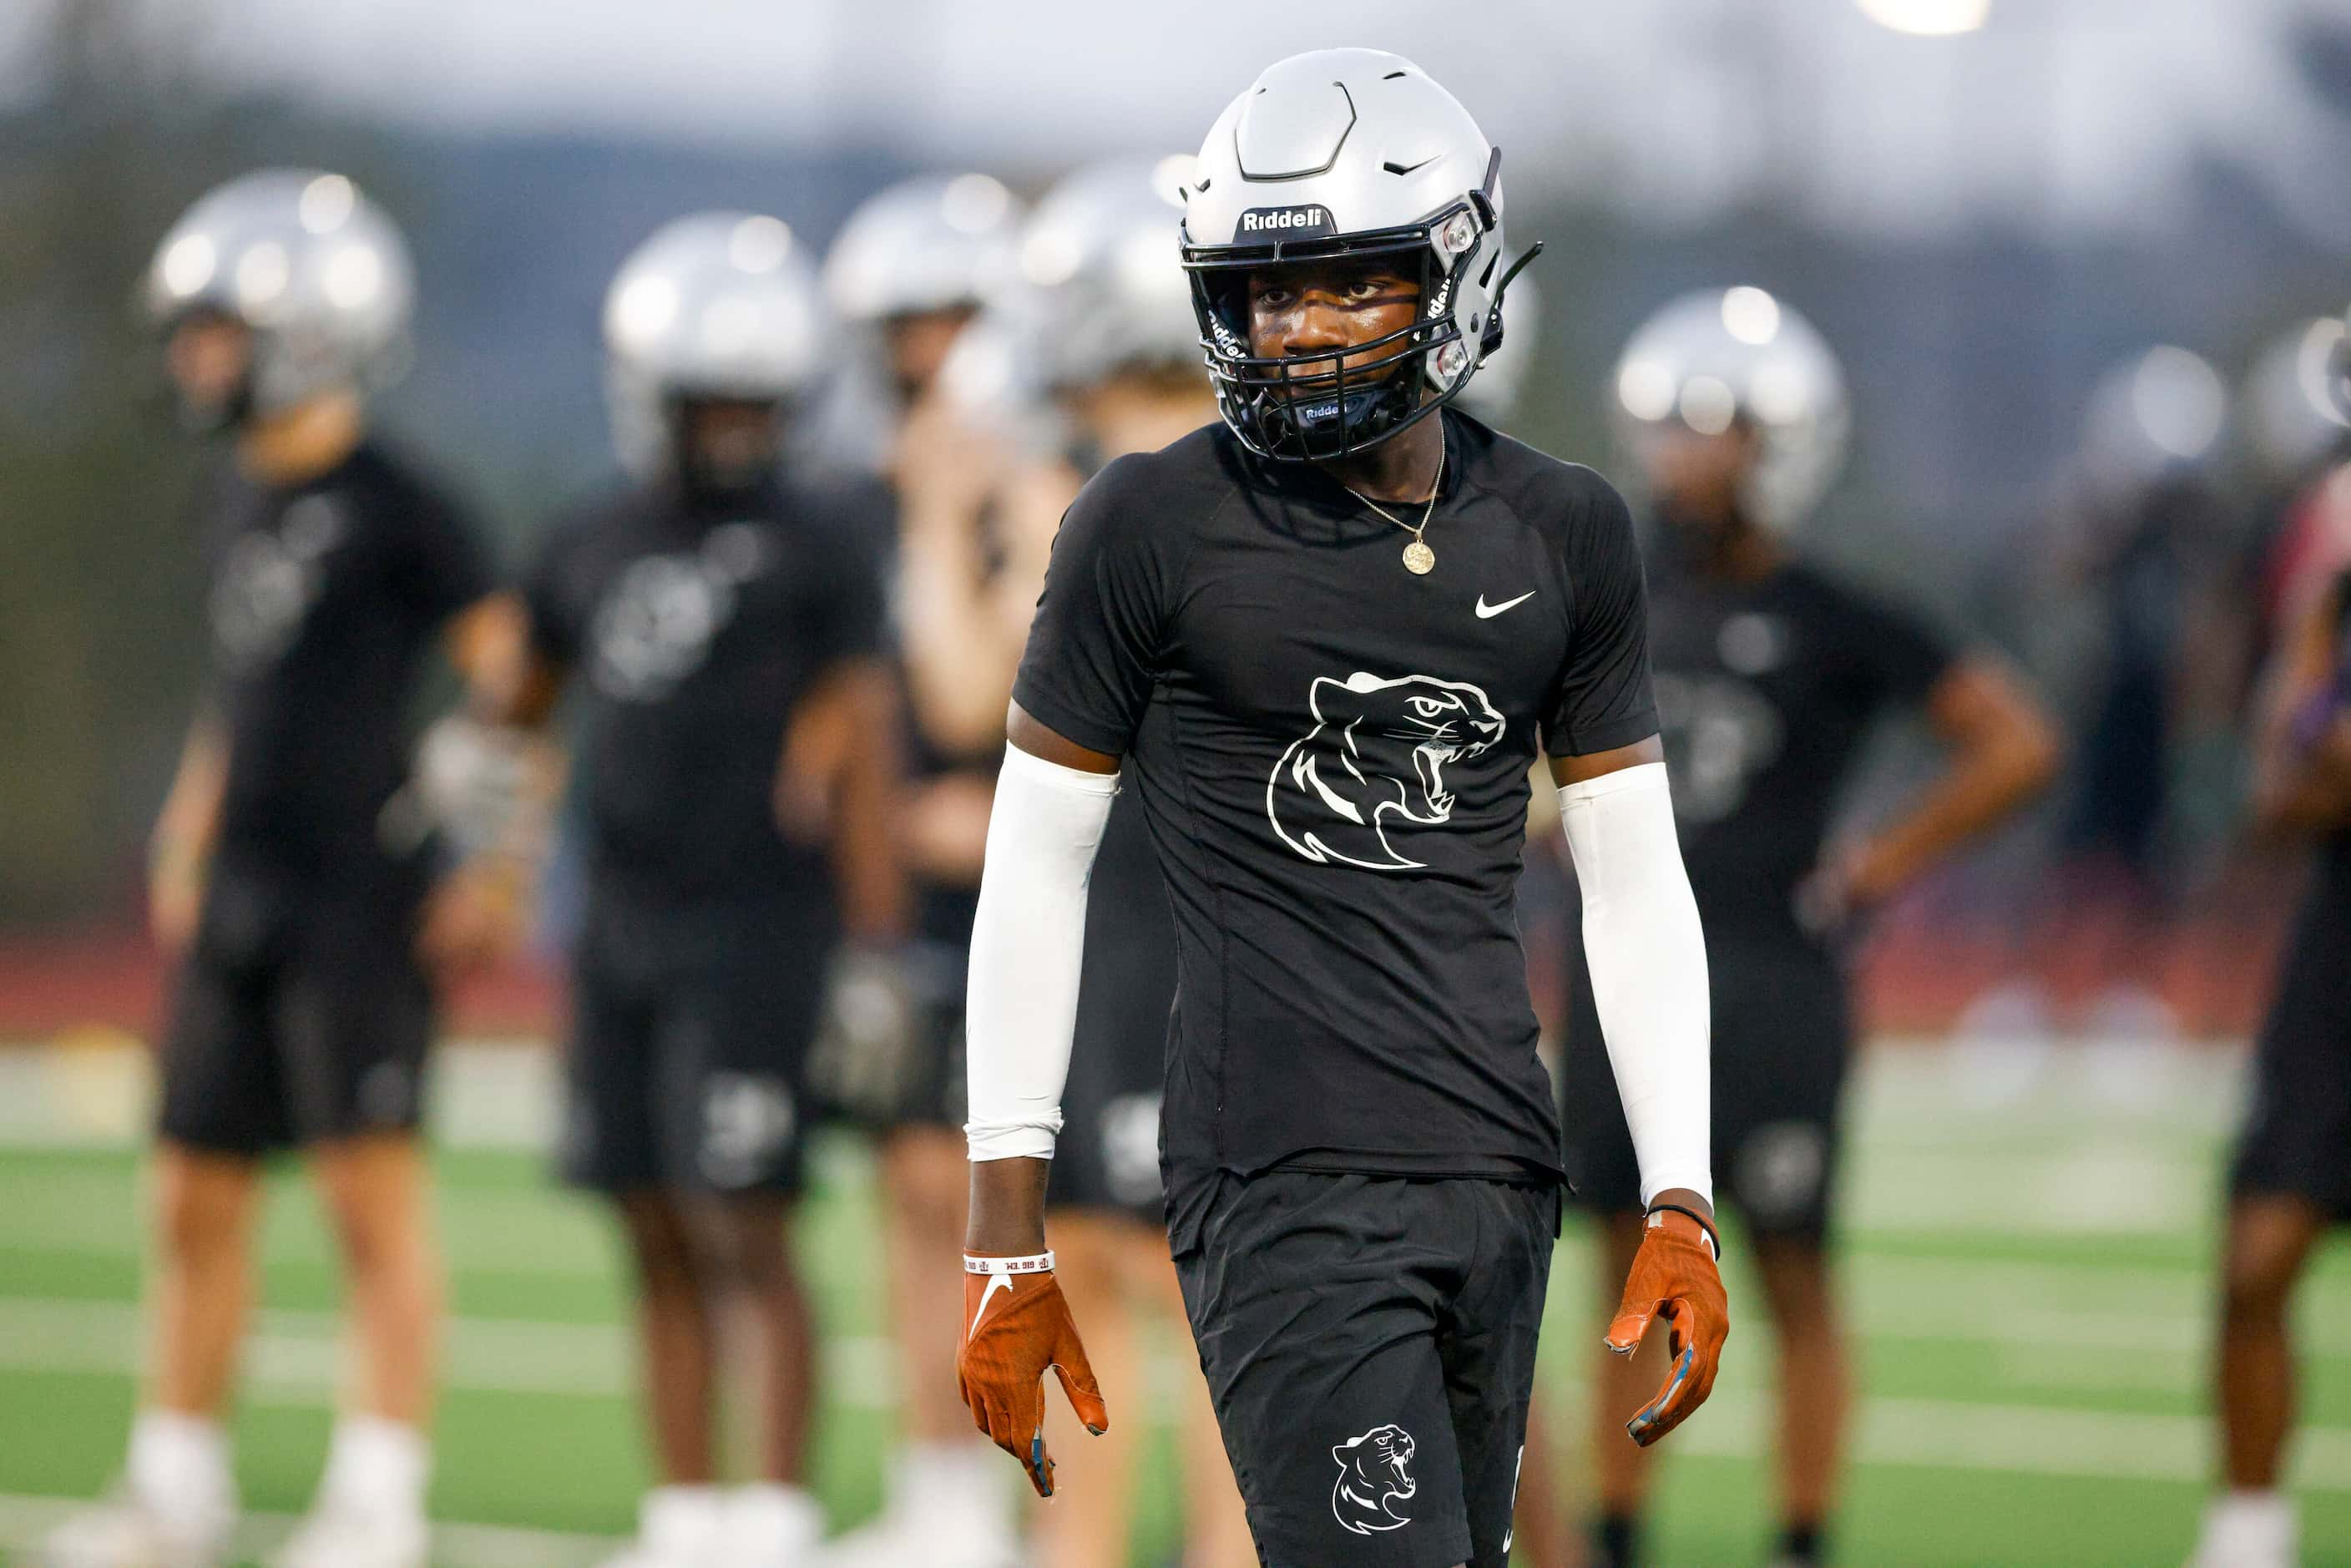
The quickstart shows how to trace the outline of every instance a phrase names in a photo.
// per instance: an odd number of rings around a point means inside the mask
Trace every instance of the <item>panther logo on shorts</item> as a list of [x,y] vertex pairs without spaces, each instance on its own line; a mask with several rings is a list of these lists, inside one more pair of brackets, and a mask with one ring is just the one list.
[[1415,674],[1388,680],[1360,671],[1344,680],[1317,678],[1309,694],[1315,727],[1286,749],[1268,780],[1267,810],[1279,837],[1307,860],[1382,870],[1419,869],[1426,863],[1399,853],[1388,841],[1388,818],[1416,825],[1441,826],[1449,821],[1456,797],[1447,785],[1446,768],[1480,756],[1502,738],[1506,722],[1480,688]]
[[1412,1521],[1395,1511],[1394,1504],[1413,1498],[1417,1485],[1407,1470],[1417,1448],[1414,1438],[1400,1427],[1391,1424],[1376,1427],[1331,1450],[1341,1472],[1332,1494],[1332,1509],[1339,1522],[1351,1532],[1363,1535],[1401,1528]]

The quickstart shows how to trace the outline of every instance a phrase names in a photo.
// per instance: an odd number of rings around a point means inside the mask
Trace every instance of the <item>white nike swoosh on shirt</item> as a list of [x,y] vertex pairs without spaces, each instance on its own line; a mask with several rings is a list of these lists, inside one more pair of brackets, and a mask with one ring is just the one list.
[[1010,1291],[1012,1288],[1008,1275],[999,1273],[992,1275],[984,1291],[967,1336],[967,1342],[975,1334],[990,1300],[998,1291]]
[[1492,618],[1535,596],[1536,590],[1529,591],[1500,604],[1488,605],[1481,592],[1476,606],[1476,613],[1479,619]]

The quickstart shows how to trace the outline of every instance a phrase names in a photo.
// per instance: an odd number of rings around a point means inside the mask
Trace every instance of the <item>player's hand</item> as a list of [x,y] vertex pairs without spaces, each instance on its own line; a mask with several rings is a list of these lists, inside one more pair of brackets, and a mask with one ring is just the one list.
[[1705,1402],[1714,1384],[1728,1328],[1727,1296],[1704,1231],[1694,1220],[1673,1210],[1654,1213],[1630,1271],[1620,1306],[1605,1337],[1608,1347],[1620,1355],[1631,1355],[1655,1320],[1663,1317],[1670,1326],[1671,1369],[1660,1393],[1627,1422],[1628,1435],[1642,1448],[1655,1444]]
[[519,869],[487,857],[484,862],[470,862],[451,871],[432,889],[423,907],[417,942],[419,954],[432,970],[448,979],[486,967],[509,956],[521,946],[525,923],[523,875]]
[[957,1357],[959,1389],[979,1428],[1020,1463],[1040,1497],[1052,1497],[1054,1462],[1044,1443],[1044,1375],[1049,1367],[1057,1375],[1073,1410],[1090,1432],[1099,1436],[1109,1427],[1108,1413],[1066,1303],[1049,1264],[1031,1272],[966,1272],[966,1335]]
[[1904,873],[1877,841],[1863,839],[1839,844],[1797,888],[1794,909],[1801,925],[1819,938],[1833,937],[1899,890]]
[[905,417],[890,465],[891,476],[902,497],[902,522],[909,531],[976,529],[989,499],[1008,477],[1009,457],[1006,444],[996,438],[945,392],[935,390],[916,402]]

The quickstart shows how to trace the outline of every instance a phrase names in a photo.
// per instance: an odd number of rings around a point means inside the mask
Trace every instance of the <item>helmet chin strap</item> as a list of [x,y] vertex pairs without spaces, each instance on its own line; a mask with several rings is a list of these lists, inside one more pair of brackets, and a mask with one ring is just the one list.
[[1507,268],[1496,285],[1489,309],[1487,324],[1481,335],[1480,361],[1502,346],[1504,327],[1502,308],[1510,282],[1545,250],[1545,242],[1537,241],[1520,257]]

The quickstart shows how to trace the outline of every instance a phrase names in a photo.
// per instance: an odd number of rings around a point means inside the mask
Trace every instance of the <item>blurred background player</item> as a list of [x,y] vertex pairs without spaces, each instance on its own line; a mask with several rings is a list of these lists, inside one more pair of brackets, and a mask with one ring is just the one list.
[[[2237,517],[2219,489],[2229,416],[2229,389],[2210,362],[2179,346],[2155,344],[2110,366],[2091,392],[2056,515],[2033,634],[2044,646],[2043,663],[2063,672],[2053,698],[2078,737],[2064,800],[2057,895],[2066,938],[2035,943],[2060,1015],[2092,1035],[2174,1039],[2184,1025],[2162,985],[2174,956],[2169,927],[2187,888],[2205,881],[2234,823],[2197,820],[2199,800],[2230,799],[2230,789],[2196,789],[2196,775],[2237,771],[2237,718],[2249,676],[2252,627],[2237,588],[2242,549]],[[2050,643],[2069,644],[2058,658],[2046,657]]]
[[2239,394],[2244,453],[2255,489],[2246,565],[2234,587],[2255,618],[2252,666],[2265,669],[2281,636],[2308,613],[2314,599],[2330,589],[2338,572],[2351,562],[2351,413],[2338,390],[2347,338],[2343,318],[2323,317],[2299,322],[2264,346],[2245,377]]
[[[1022,229],[1016,279],[951,352],[918,437],[967,479],[955,549],[928,550],[907,572],[927,586],[919,630],[909,630],[910,655],[960,664],[971,729],[1000,728],[1055,528],[1085,480],[1124,454],[1154,451],[1217,420],[1186,280],[1176,262],[1185,158],[1140,158],[1084,166],[1050,190]],[[1139,1385],[1145,1332],[1155,1323],[1183,1333],[1182,1304],[1166,1239],[1159,1158],[1159,1121],[1167,1024],[1176,988],[1175,931],[1163,881],[1140,810],[1124,799],[1113,809],[1093,871],[1076,1029],[1078,1040],[1049,1191],[1062,1290],[1092,1330],[1092,1364],[1124,1387]],[[1069,1418],[1057,1410],[1047,1424],[1079,1483],[1038,1514],[1028,1561],[1052,1568],[1093,1568],[1126,1560],[1146,1427],[1124,1422],[1081,1451]],[[1186,1365],[1177,1381],[1186,1526],[1185,1562],[1201,1568],[1248,1561],[1254,1551],[1203,1382]]]
[[161,1105],[152,1180],[157,1265],[150,1288],[151,1366],[117,1503],[68,1522],[48,1543],[57,1568],[218,1562],[238,1510],[224,1418],[251,1304],[253,1239],[266,1155],[297,1147],[320,1188],[340,1249],[359,1374],[308,1521],[280,1554],[287,1565],[421,1566],[441,1272],[427,1215],[419,1092],[436,1009],[431,966],[462,965],[493,934],[483,886],[469,871],[434,885],[446,848],[408,781],[411,705],[436,636],[465,664],[480,646],[491,572],[469,527],[434,486],[370,437],[366,395],[398,368],[413,287],[408,253],[392,224],[340,174],[272,169],[235,180],[202,198],[164,237],[143,290],[185,423],[229,447],[196,506],[212,557],[210,685],[152,841],[152,918],[158,945],[179,961],[161,1056]]
[[[785,424],[814,382],[831,331],[813,271],[786,225],[768,215],[705,212],[665,225],[628,258],[608,292],[604,326],[616,445],[634,478],[622,492],[557,527],[525,587],[527,639],[481,691],[498,720],[540,725],[575,674],[588,909],[576,946],[564,1173],[616,1202],[633,1253],[644,1394],[661,1484],[645,1499],[628,1568],[790,1568],[811,1561],[824,1521],[806,1486],[815,1363],[811,1307],[791,1258],[789,1224],[810,1117],[807,1067],[840,937],[887,944],[901,935],[904,900],[888,811],[896,785],[891,687],[870,498],[807,485],[779,464]],[[722,1493],[713,1448],[727,1309],[745,1331],[729,1385],[747,1390],[758,1435],[757,1484]]]
[[1013,1500],[955,1394],[951,1366],[960,1334],[959,1293],[938,1275],[937,1260],[960,1244],[965,1211],[963,1022],[964,979],[1008,689],[995,661],[954,641],[951,606],[973,575],[1035,583],[1042,562],[1014,570],[1003,558],[1004,543],[973,540],[963,521],[982,504],[994,469],[934,395],[943,365],[989,296],[1010,277],[1019,215],[1009,192],[989,175],[918,177],[884,189],[852,213],[825,257],[824,289],[836,313],[867,335],[868,421],[884,432],[879,456],[899,506],[891,588],[906,701],[912,779],[896,833],[916,892],[912,977],[922,1005],[900,1052],[839,1051],[826,1067],[827,1095],[879,1133],[891,1327],[899,1348],[900,1441],[886,1465],[883,1516],[840,1548],[891,1563],[920,1562],[940,1568],[997,1568],[1015,1558]]
[[[1956,651],[1911,614],[1879,603],[1807,561],[1788,540],[1836,475],[1848,421],[1842,371],[1810,323],[1761,288],[1738,287],[1684,296],[1638,330],[1619,361],[1613,395],[1655,515],[1649,534],[1652,661],[1682,843],[1706,927],[1714,999],[1715,1169],[1748,1234],[1779,1345],[1780,1424],[1776,1438],[1782,1563],[1823,1561],[1849,1389],[1844,1339],[1826,1252],[1851,1037],[1840,938],[1846,925],[2029,799],[2052,775],[2058,751],[2049,719],[1991,655]],[[1636,1167],[1580,956],[1565,1060],[1565,1127],[1580,1198],[1602,1221],[1604,1284],[1622,1275],[1640,1240]],[[1903,708],[1921,712],[1948,753],[1943,772],[1892,820],[1841,844],[1831,841],[1830,816],[1875,719]],[[1645,1455],[1615,1437],[1615,1414],[1658,1369],[1609,1355],[1595,1368],[1596,1561],[1612,1568],[1640,1561],[1638,1521],[1650,1475]]]
[[2317,860],[2256,1046],[2253,1080],[2230,1176],[2231,1198],[2223,1249],[2216,1380],[2225,1493],[2210,1501],[2190,1568],[2290,1568],[2300,1562],[2297,1511],[2280,1488],[2285,1447],[2295,1422],[2298,1378],[2288,1312],[2313,1250],[2330,1228],[2351,1220],[2351,573],[2308,600],[2281,641],[2263,695],[2255,762],[2255,826],[2272,837],[2314,842]]

